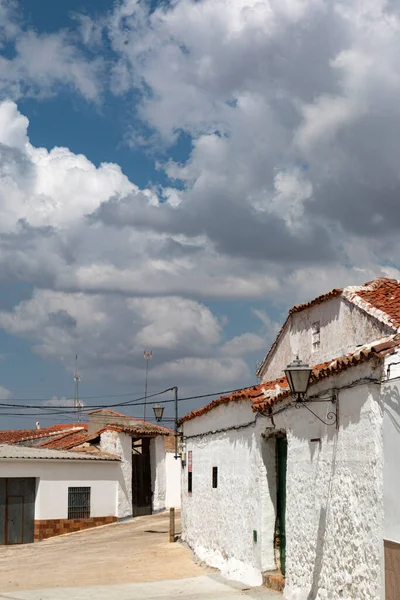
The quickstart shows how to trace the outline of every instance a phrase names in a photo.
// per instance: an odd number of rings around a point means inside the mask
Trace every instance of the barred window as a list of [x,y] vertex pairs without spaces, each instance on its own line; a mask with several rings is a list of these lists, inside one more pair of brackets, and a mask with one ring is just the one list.
[[90,517],[90,501],[91,487],[68,487],[68,519],[82,519]]

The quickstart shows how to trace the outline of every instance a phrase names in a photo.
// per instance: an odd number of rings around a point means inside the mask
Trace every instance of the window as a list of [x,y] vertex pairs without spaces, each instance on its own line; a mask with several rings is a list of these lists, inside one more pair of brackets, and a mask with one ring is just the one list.
[[213,488],[217,488],[218,486],[218,467],[213,467],[212,470],[212,486]]
[[192,451],[189,451],[188,454],[188,493],[192,493]]
[[319,349],[320,345],[320,321],[319,321],[312,323],[312,350],[315,351]]
[[68,487],[68,519],[82,519],[90,517],[90,499],[91,487]]

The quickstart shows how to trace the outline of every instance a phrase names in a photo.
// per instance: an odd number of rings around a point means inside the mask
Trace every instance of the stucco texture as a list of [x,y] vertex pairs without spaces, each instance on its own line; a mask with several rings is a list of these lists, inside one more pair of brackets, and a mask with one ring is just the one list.
[[[232,406],[221,406],[198,419],[185,423],[184,429],[187,452],[192,452],[192,493],[188,494],[188,466],[183,469],[182,486],[183,511],[182,516],[182,536],[199,558],[211,566],[219,568],[223,575],[253,585],[260,585],[262,581],[261,571],[274,567],[272,543],[274,527],[274,501],[269,496],[266,471],[261,450],[261,428],[247,403],[239,403]],[[240,423],[255,421],[255,425],[243,430],[239,433],[232,432],[191,438],[198,432],[218,429],[225,426],[231,420]],[[212,488],[212,469],[218,466],[218,488]],[[261,553],[262,539],[268,539],[269,543]],[[257,532],[258,542],[253,542],[253,530]]]
[[[273,437],[265,440],[261,433],[285,432],[288,440],[286,499],[286,582],[284,597],[288,600],[380,600],[383,592],[382,562],[383,550],[383,410],[380,386],[371,383],[339,390],[339,429],[324,425],[303,407],[299,409],[292,407],[276,415],[273,422],[265,417],[258,417],[254,426],[222,433],[211,433],[204,437],[191,437],[198,434],[255,420],[249,402],[245,401],[223,406],[184,424],[184,433],[187,437],[187,451],[193,451],[193,493],[187,493],[187,466],[184,470],[182,501],[183,537],[199,557],[212,566],[219,568],[224,575],[255,586],[261,582],[262,572],[276,568],[273,543],[276,509],[276,481]],[[374,365],[364,364],[314,386],[313,393],[328,391],[333,387],[344,388],[357,380],[374,376]],[[331,403],[321,403],[312,407],[323,419],[332,408]],[[212,489],[211,480],[212,465],[219,468],[218,489]],[[257,542],[253,542],[253,530],[257,530]]]
[[110,430],[102,433],[100,440],[100,449],[105,452],[120,456],[121,460],[119,463],[117,497],[117,514],[118,518],[124,518],[132,516],[132,439],[130,435]]

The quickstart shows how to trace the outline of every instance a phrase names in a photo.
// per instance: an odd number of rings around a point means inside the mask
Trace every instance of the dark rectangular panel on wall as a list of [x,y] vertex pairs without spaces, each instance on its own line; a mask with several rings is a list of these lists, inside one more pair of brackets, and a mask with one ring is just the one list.
[[7,543],[11,545],[14,544],[19,544],[23,543],[23,537],[24,529],[23,525],[24,517],[24,497],[19,495],[7,495],[7,516],[6,525]]
[[5,535],[6,513],[6,478],[0,478],[0,545],[5,545]]
[[34,541],[34,512],[35,504],[36,482],[35,478],[0,478],[0,544],[16,544],[29,543]]
[[152,509],[151,470],[150,465],[150,438],[143,438],[140,445],[135,440],[133,445],[132,464],[132,512],[133,516],[151,515]]

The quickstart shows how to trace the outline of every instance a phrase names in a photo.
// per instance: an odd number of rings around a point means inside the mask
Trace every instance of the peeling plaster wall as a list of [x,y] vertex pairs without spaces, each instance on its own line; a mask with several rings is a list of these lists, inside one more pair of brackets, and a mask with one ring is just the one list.
[[[275,517],[274,501],[269,490],[267,474],[262,452],[263,441],[261,435],[267,419],[257,419],[256,425],[236,432],[213,434],[201,438],[189,436],[211,430],[254,421],[255,417],[249,402],[239,402],[219,407],[200,417],[184,423],[184,433],[186,437],[186,453],[192,451],[193,466],[192,477],[192,493],[188,494],[188,462],[182,471],[182,537],[200,559],[220,570],[224,576],[252,585],[260,585],[262,581],[261,571],[274,568],[273,540]],[[218,488],[212,489],[212,470],[214,466],[218,466]],[[253,542],[253,529],[257,532],[257,542]],[[269,457],[269,464],[274,464],[274,454]],[[264,454],[268,454],[268,447],[265,443]]]
[[164,440],[163,436],[158,435],[158,436],[150,440],[150,456],[151,478],[151,484],[153,496],[152,497],[152,511],[159,511],[165,509],[166,487],[166,468],[165,457]]
[[[394,333],[392,329],[366,314],[357,307],[342,298],[334,298],[325,302],[292,315],[274,353],[268,363],[262,377],[262,381],[269,381],[283,376],[283,370],[297,355],[304,361],[314,365],[348,353],[354,351],[356,347]],[[318,321],[320,322],[320,347],[315,351],[312,346],[312,324]]]
[[[286,531],[286,586],[284,596],[287,600],[337,600],[341,599],[382,600],[384,591],[383,578],[383,409],[379,385],[368,383],[340,391],[340,428],[327,427],[304,408],[290,408],[274,416],[275,430],[286,430],[288,442]],[[272,440],[264,441],[261,434],[272,421],[264,417],[258,418],[255,427],[190,439],[194,434],[245,423],[255,418],[249,402],[243,401],[219,407],[200,417],[184,423],[184,433],[187,438],[187,451],[193,451],[193,493],[187,494],[187,465],[183,471],[182,525],[183,538],[200,558],[210,565],[220,569],[225,576],[252,585],[260,585],[262,571],[274,569],[273,535],[275,520],[275,474],[274,445]],[[322,392],[380,374],[371,361],[312,387],[312,393]],[[331,403],[321,403],[312,407],[323,419],[332,408]],[[218,466],[218,489],[212,489],[212,466]],[[257,531],[258,543],[253,543],[253,530]],[[310,442],[315,438],[320,438],[321,442]]]
[[118,478],[118,510],[117,514],[118,518],[124,518],[132,516],[132,439],[130,435],[109,430],[101,434],[100,441],[100,450],[106,452],[113,454],[119,455],[121,459],[120,466],[120,470]]

